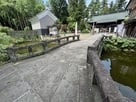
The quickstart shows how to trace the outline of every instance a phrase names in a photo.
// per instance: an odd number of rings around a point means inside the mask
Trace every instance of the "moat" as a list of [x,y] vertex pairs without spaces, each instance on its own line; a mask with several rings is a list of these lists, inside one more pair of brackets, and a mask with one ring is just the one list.
[[136,102],[136,52],[131,53],[127,52],[103,52],[101,57],[102,61],[103,65],[104,64],[107,71],[111,73],[110,74],[113,80],[115,81],[118,88],[124,96],[125,96],[131,99],[135,102]]

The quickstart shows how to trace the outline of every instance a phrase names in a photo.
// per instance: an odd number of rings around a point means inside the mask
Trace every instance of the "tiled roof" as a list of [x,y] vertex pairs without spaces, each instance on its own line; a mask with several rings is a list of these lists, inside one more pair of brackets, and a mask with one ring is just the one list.
[[44,10],[44,11],[38,14],[34,17],[29,20],[31,21],[35,20],[33,21],[37,20],[35,19],[39,20],[48,15],[49,16],[55,21],[57,20],[57,17],[52,13],[48,10]]
[[119,20],[125,19],[126,16],[128,16],[128,11],[123,11],[125,12],[120,12],[108,14],[96,16],[94,16],[87,22],[91,23],[93,22],[100,23],[104,23],[113,22],[117,22]]

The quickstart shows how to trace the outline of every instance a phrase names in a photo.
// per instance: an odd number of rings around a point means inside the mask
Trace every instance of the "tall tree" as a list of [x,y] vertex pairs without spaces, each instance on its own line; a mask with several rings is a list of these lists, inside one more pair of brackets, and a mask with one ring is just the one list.
[[66,1],[67,0],[52,0],[48,1],[50,2],[52,12],[60,19],[60,22],[65,23],[66,23],[66,22],[68,15],[68,5]]
[[68,11],[70,16],[75,20],[76,20],[76,17],[78,13],[77,14],[78,10],[78,0],[68,0],[68,5],[69,3],[68,7]]
[[127,4],[126,0],[116,0],[117,6],[117,10],[124,10],[125,8],[126,2]]
[[85,17],[87,6],[86,8],[85,0],[79,0],[78,3],[78,15],[80,15],[78,19],[77,17],[78,21],[80,19],[84,19]]
[[75,21],[79,21],[85,17],[85,13],[86,9],[87,9],[85,4],[85,0],[68,0],[69,5],[68,8],[69,15],[75,19]]
[[44,9],[44,5],[42,1],[43,0],[0,0],[0,23],[1,25],[11,27],[16,30],[22,30],[27,26],[29,26],[29,19],[35,15],[40,12]]
[[108,6],[107,0],[102,0],[102,1],[101,5],[102,3],[101,10],[101,14],[103,14],[108,13],[108,9],[109,11]]
[[111,1],[109,7],[109,12],[115,12],[116,10],[116,3],[115,5],[113,1]]
[[86,14],[87,8],[85,4],[85,0],[68,0],[68,5],[69,3],[68,8],[69,15],[68,20],[70,24],[70,25],[74,25],[70,23],[77,22],[78,22],[79,27],[81,25],[79,25],[82,19],[83,21],[84,19]]
[[90,16],[92,16],[100,13],[100,1],[98,0],[92,0],[89,5],[88,7],[90,14]]

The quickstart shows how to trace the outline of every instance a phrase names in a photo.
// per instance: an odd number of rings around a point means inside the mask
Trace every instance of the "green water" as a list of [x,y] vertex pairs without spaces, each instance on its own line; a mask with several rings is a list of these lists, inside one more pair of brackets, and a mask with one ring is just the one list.
[[131,53],[127,52],[106,52],[102,53],[102,58],[101,56],[102,62],[105,66],[105,67],[110,74],[112,78],[116,83],[116,84],[123,95],[130,98],[131,99],[135,102],[136,102],[136,52]]

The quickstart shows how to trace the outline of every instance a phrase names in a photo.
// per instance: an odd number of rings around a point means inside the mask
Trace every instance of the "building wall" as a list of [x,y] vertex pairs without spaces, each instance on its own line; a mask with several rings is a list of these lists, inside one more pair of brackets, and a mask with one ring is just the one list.
[[55,21],[48,15],[46,15],[46,16],[42,18],[39,20],[37,19],[39,18],[34,18],[32,22],[31,20],[32,28],[32,29],[38,31],[39,34],[46,35],[44,34],[48,35],[49,33],[49,26],[51,26],[55,24]]
[[40,18],[40,23],[41,29],[48,29],[48,27],[54,25],[55,23],[55,22],[51,17],[47,15],[48,16],[46,16],[41,19]]
[[33,21],[32,24],[32,29],[35,30],[42,28],[41,27],[40,22],[38,21]]
[[130,13],[130,19],[136,19],[136,5],[135,8],[134,7]]
[[136,19],[135,21],[136,17],[136,0],[131,0],[127,8],[128,9],[130,10],[129,19],[128,23],[126,25],[126,35],[130,37],[136,37]]

